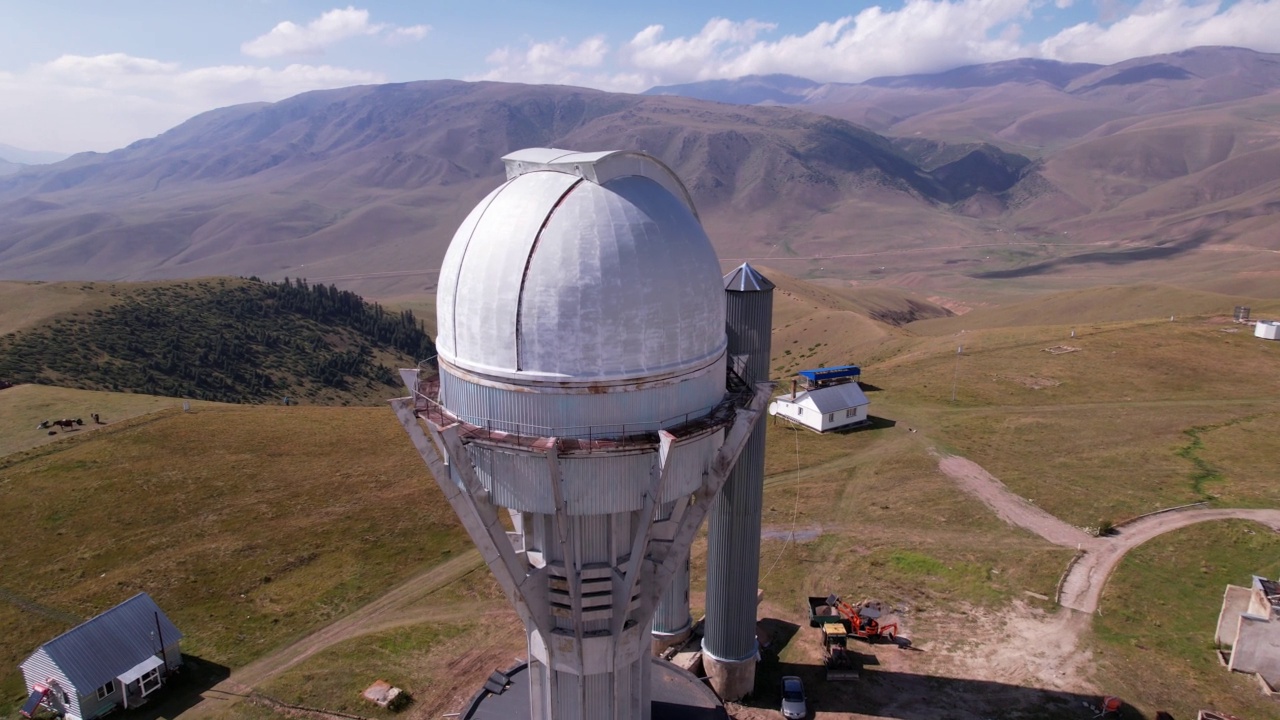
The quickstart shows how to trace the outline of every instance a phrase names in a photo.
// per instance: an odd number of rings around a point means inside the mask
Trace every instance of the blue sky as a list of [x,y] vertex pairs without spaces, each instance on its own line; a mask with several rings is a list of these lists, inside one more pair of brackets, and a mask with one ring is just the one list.
[[299,0],[228,0],[184,3],[156,0],[0,0],[0,142],[33,150],[109,150],[161,132],[204,110],[244,102],[277,100],[308,90],[357,84],[447,78],[564,83],[632,93],[653,85],[783,71],[823,81],[857,82],[873,76],[936,71],[960,65],[1029,56],[1105,63],[1199,45],[1235,45],[1280,52],[1280,0],[1237,0],[1225,4],[1192,0],[901,0],[805,3],[649,1],[626,3],[548,2],[418,2],[375,0],[350,5]]

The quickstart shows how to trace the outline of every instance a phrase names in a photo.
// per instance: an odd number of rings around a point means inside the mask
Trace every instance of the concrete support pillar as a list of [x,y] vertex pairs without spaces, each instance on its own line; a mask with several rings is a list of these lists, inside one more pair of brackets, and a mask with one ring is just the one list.
[[[730,476],[710,511],[708,523],[706,622],[702,645],[704,666],[713,688],[724,700],[738,700],[754,690],[756,656],[758,652],[756,637],[765,436],[766,424],[756,425]],[[746,357],[741,367],[748,383],[762,382],[768,378],[771,342],[773,284],[746,263],[726,276],[728,351],[731,358]]]

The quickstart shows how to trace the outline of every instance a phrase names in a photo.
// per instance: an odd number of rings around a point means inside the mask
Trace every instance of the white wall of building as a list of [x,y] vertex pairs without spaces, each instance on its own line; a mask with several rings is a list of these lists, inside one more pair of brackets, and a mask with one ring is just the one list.
[[1280,340],[1280,322],[1274,321],[1258,321],[1255,326],[1255,336],[1259,338],[1274,340]]
[[786,418],[819,432],[825,432],[865,422],[868,418],[868,406],[864,405],[837,410],[825,414],[819,411],[812,400],[803,395],[798,403],[785,399],[787,396],[780,397],[770,406],[770,414]]

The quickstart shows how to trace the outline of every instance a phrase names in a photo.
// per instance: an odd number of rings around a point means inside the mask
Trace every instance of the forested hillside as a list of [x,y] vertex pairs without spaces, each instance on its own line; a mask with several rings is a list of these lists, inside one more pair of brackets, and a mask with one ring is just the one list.
[[411,311],[393,312],[333,286],[308,285],[304,280],[269,282],[254,278],[202,280],[142,287],[117,284],[110,294],[114,300],[104,307],[58,315],[37,326],[0,337],[0,378],[11,382],[52,384],[83,389],[135,392],[229,402],[251,403],[293,401],[333,404],[376,402],[395,394],[399,382],[394,369],[434,356],[434,345]]

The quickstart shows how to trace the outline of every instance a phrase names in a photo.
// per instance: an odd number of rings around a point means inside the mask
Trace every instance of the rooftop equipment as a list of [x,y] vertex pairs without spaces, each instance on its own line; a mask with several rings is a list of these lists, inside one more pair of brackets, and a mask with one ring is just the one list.
[[802,370],[797,373],[803,380],[802,385],[803,389],[810,390],[829,385],[838,384],[856,381],[860,377],[861,371],[859,367],[854,365],[835,366],[837,367]]

